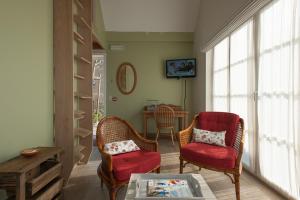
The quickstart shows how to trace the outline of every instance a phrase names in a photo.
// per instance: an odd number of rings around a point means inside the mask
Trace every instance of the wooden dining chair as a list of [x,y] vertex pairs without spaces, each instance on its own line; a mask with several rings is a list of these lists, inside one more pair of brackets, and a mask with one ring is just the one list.
[[161,130],[165,129],[170,130],[172,142],[174,146],[174,135],[175,117],[175,113],[173,109],[169,106],[165,105],[160,105],[158,106],[157,106],[154,113],[156,126],[157,132],[156,137],[156,141],[157,141]]

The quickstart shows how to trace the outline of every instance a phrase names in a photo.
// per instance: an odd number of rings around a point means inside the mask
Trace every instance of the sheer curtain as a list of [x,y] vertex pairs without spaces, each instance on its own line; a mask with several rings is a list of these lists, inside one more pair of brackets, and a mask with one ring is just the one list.
[[229,95],[230,107],[229,111],[237,114],[243,118],[245,123],[245,140],[243,158],[243,163],[253,170],[254,166],[252,156],[253,158],[253,141],[252,139],[254,135],[254,114],[255,106],[253,96],[255,90],[254,79],[254,68],[253,43],[253,26],[252,20],[247,22],[237,30],[231,34],[230,39],[230,61],[229,74],[230,84]]
[[299,70],[300,66],[300,53],[299,49],[300,41],[300,32],[299,28],[300,22],[300,0],[277,0],[262,10],[259,16],[259,40],[258,93],[258,137],[259,147],[258,151],[259,159],[259,169],[262,176],[282,189],[298,199],[300,199],[300,167],[299,163],[300,151],[300,104],[299,100],[300,88],[300,74]]
[[212,60],[213,62],[206,63],[213,66],[212,74],[213,90],[212,98],[214,111],[220,111],[236,113],[244,119],[245,123],[245,141],[243,159],[243,163],[248,166],[249,169],[254,170],[253,154],[254,150],[253,146],[254,126],[254,114],[255,106],[253,98],[254,86],[254,68],[253,43],[253,21],[249,20],[237,30],[214,47],[213,51],[207,52],[207,60]]

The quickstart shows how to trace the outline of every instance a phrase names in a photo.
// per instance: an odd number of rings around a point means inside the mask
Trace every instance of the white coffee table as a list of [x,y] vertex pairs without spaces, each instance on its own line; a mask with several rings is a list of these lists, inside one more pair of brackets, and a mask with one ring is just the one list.
[[[215,196],[203,178],[200,174],[158,174],[150,173],[148,174],[132,174],[129,182],[126,194],[125,200],[139,200],[143,199],[148,200],[169,199],[180,200],[216,200]],[[197,186],[196,188],[201,190],[200,191],[201,196],[188,198],[166,198],[152,197],[136,198],[136,181],[140,179],[145,179],[143,180],[152,179],[187,179],[187,180],[191,179],[196,180],[196,183],[198,183],[200,187]]]

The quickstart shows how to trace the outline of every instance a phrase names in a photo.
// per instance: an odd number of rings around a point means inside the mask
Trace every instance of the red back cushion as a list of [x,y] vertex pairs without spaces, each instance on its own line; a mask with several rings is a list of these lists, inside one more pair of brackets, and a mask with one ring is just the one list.
[[222,112],[202,112],[200,113],[199,114],[199,122],[198,127],[201,129],[212,131],[222,131],[226,130],[225,138],[225,142],[227,146],[229,146],[233,147],[236,137],[236,132],[240,117],[237,115],[232,113]]

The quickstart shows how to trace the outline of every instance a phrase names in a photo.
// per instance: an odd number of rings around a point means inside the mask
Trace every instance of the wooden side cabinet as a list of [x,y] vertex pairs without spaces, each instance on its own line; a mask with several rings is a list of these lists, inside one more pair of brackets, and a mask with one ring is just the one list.
[[33,157],[29,157],[19,156],[0,164],[0,188],[5,189],[10,197],[9,199],[23,200],[28,199],[41,200],[45,200],[58,199],[60,195],[61,191],[63,187],[62,168],[62,164],[60,162],[60,156],[62,152],[62,148],[56,147],[38,147],[39,153]]

